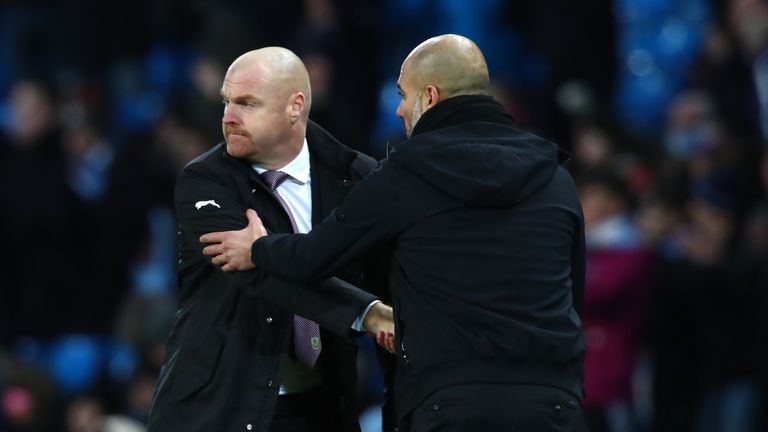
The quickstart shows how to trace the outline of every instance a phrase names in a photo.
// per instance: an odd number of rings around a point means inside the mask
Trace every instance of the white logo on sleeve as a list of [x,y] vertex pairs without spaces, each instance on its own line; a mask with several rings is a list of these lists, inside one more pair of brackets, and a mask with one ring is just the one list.
[[221,209],[220,205],[215,202],[215,200],[207,200],[205,201],[199,201],[195,203],[195,206],[197,210],[198,210],[205,206],[210,205],[214,206]]

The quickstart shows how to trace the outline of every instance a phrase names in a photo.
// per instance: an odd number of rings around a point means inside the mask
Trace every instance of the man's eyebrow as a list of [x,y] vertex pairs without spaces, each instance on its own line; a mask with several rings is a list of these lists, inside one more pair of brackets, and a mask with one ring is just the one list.
[[222,92],[220,92],[220,96],[224,99],[230,100],[230,101],[239,103],[246,102],[258,102],[260,99],[254,95],[241,95],[233,97],[228,97]]

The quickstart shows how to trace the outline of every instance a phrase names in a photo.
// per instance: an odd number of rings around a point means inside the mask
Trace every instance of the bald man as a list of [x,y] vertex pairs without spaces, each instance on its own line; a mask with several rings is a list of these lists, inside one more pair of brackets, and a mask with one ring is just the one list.
[[[356,402],[356,346],[352,338],[364,326],[369,333],[392,325],[385,308],[374,296],[333,277],[304,287],[253,270],[231,274],[220,271],[201,251],[200,235],[212,231],[238,229],[246,226],[245,209],[256,209],[271,232],[307,232],[340,204],[350,188],[375,166],[374,160],[342,145],[321,127],[308,120],[311,103],[310,85],[305,67],[295,54],[284,48],[268,47],[243,54],[230,65],[220,91],[224,106],[222,122],[224,141],[188,164],[177,178],[175,201],[180,249],[178,269],[179,307],[169,340],[167,357],[156,385],[149,421],[150,432],[229,431],[359,431]],[[366,269],[354,263],[333,272],[349,281],[362,284]]]
[[398,85],[402,98],[397,111],[409,139],[397,145],[376,171],[361,181],[332,215],[306,235],[267,235],[256,212],[248,211],[249,224],[244,230],[213,233],[203,236],[204,252],[226,271],[256,267],[297,282],[318,281],[360,254],[383,247],[391,252],[390,287],[395,315],[395,350],[398,362],[394,393],[399,431],[584,431],[581,407],[583,379],[584,338],[579,314],[584,286],[584,220],[575,185],[567,171],[560,166],[560,152],[556,144],[516,128],[505,108],[488,95],[489,76],[483,54],[471,40],[457,35],[444,35],[427,40],[412,51],[402,64]]

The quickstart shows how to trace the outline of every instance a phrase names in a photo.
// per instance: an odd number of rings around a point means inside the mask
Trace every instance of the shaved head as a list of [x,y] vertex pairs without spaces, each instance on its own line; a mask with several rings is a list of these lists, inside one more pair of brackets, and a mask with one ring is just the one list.
[[305,65],[291,50],[279,47],[267,47],[247,52],[237,58],[228,68],[221,90],[222,101],[225,107],[222,119],[222,129],[227,146],[227,151],[231,156],[246,160],[267,169],[279,169],[296,157],[303,147],[311,104],[311,93],[309,77]]
[[463,36],[448,34],[431,38],[414,48],[402,64],[397,85],[402,98],[395,114],[402,120],[407,137],[411,137],[414,127],[424,113],[440,101],[456,96],[467,95],[487,95],[489,91],[489,78],[487,66],[483,54],[474,42]]
[[307,70],[301,59],[289,49],[278,47],[266,47],[247,52],[236,59],[230,66],[227,72],[227,76],[238,73],[252,75],[261,77],[274,92],[277,96],[288,97],[293,93],[300,92],[304,94],[305,100],[305,107],[302,119],[307,120],[311,106],[311,88]]
[[419,88],[429,85],[433,85],[440,89],[442,99],[460,95],[477,94],[488,94],[489,80],[488,69],[483,54],[475,43],[466,37],[452,34],[448,34],[431,38],[417,46],[404,61],[401,74],[407,74],[412,84]]

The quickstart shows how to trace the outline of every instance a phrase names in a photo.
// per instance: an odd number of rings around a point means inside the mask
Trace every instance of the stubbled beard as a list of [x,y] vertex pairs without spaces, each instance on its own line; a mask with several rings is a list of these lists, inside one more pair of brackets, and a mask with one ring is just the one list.
[[412,110],[410,121],[406,126],[406,135],[409,139],[412,134],[415,125],[423,114],[421,99],[420,97],[417,97]]

